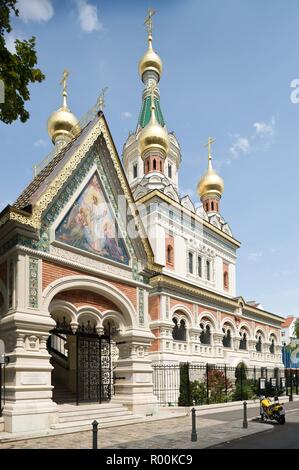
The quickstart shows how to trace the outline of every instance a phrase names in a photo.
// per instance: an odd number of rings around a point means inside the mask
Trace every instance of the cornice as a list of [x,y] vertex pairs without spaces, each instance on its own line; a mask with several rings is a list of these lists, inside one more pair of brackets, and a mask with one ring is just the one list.
[[[155,276],[150,279],[150,284],[153,288],[162,286],[165,287],[169,287],[178,291],[187,292],[192,295],[201,297],[211,301],[237,309],[240,308],[239,298],[230,299],[220,294],[215,293],[207,290],[203,288],[194,286],[183,281],[172,278],[164,274]],[[284,318],[267,311],[258,309],[244,304],[243,312],[249,312],[253,313],[258,316],[263,317],[276,322],[282,322]]]

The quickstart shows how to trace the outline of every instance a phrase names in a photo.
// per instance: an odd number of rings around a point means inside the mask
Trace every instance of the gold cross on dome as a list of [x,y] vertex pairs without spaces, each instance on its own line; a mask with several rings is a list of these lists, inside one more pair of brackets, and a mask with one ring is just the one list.
[[210,161],[211,158],[211,146],[215,141],[216,140],[211,137],[209,137],[208,140],[207,144],[205,144],[205,147],[209,148],[208,149],[208,157]]
[[102,89],[100,95],[99,94],[98,104],[97,102],[100,111],[104,111],[103,110],[105,106],[105,95],[108,89],[108,87],[106,87]]
[[153,25],[152,17],[153,17],[156,12],[154,9],[150,8],[148,10],[148,15],[145,20],[144,24],[146,25],[147,29],[149,35],[152,35]]
[[63,73],[63,77],[60,83],[62,86],[63,84],[63,92],[66,93],[67,89],[67,79],[69,75],[69,72],[66,68]]

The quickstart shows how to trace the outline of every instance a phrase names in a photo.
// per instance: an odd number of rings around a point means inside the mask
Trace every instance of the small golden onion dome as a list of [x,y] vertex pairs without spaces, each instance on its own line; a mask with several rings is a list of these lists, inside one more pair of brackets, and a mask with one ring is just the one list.
[[158,54],[153,50],[152,43],[152,38],[153,37],[149,36],[148,41],[148,49],[146,53],[144,54],[139,63],[139,72],[141,79],[145,71],[151,70],[156,72],[159,76],[159,78],[161,77],[162,73],[163,66],[162,61]]
[[211,157],[209,157],[208,169],[199,182],[197,186],[197,190],[200,200],[208,196],[217,196],[221,198],[222,194],[224,190],[224,183],[223,179],[219,176],[213,168],[212,165]]
[[79,122],[75,115],[72,113],[68,107],[64,105],[56,111],[52,113],[48,120],[48,133],[54,144],[55,144],[57,137],[59,140],[64,139],[68,141],[72,140],[78,133],[79,129]]
[[155,113],[155,108],[153,98],[152,99],[151,112],[151,116],[150,120],[146,126],[142,130],[139,137],[139,147],[142,156],[145,151],[153,149],[154,150],[161,149],[166,155],[169,148],[169,138],[168,133],[166,129],[160,125],[156,118]]

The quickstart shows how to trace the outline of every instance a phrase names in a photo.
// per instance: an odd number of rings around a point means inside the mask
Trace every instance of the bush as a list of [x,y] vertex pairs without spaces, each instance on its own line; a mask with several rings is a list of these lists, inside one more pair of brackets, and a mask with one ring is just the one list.
[[190,406],[191,404],[190,384],[189,375],[189,364],[187,363],[182,363],[184,364],[180,364],[180,394],[178,400],[178,405],[181,406]]
[[205,384],[196,380],[190,383],[190,392],[192,404],[198,405],[205,404],[207,400],[206,401],[207,396],[207,392]]

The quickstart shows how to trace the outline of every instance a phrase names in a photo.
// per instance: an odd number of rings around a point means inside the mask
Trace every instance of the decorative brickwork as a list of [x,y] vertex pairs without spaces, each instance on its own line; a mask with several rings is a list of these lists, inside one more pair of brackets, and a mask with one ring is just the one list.
[[151,321],[158,320],[160,317],[160,296],[150,296],[149,299],[149,313],[150,319]]
[[[70,269],[70,268],[59,265],[52,262],[47,261],[43,261],[43,265],[42,280],[43,290],[53,282],[64,277],[75,275],[86,275],[86,273],[79,270]],[[118,289],[131,301],[135,308],[137,308],[137,298],[136,289],[134,286],[126,285],[125,283],[109,280],[109,283]]]

